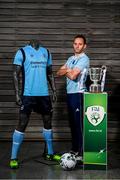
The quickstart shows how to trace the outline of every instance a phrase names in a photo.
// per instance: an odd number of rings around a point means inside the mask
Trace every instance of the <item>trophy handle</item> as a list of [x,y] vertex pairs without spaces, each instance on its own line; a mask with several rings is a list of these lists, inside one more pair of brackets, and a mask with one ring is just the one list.
[[107,68],[104,64],[102,67],[102,71],[103,75],[101,81],[101,92],[103,92],[104,91],[105,81]]
[[107,70],[107,68],[104,64],[101,68],[103,69],[101,70]]
[[84,70],[83,69],[82,74],[80,80],[80,87],[83,88],[84,77],[85,78],[86,77],[87,69],[85,67]]

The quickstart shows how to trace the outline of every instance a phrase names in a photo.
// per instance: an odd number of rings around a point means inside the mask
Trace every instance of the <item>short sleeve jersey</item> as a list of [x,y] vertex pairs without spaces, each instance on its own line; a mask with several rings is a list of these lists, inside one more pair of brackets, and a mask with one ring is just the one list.
[[75,68],[79,68],[80,72],[81,72],[78,77],[74,80],[69,80],[71,79],[67,78],[67,92],[68,94],[73,93],[77,93],[86,91],[86,89],[85,82],[87,77],[89,66],[89,60],[88,56],[84,53],[80,54],[77,58],[76,56],[72,56],[69,58],[68,59],[66,63],[66,66],[72,69]]
[[22,66],[23,70],[23,83],[22,81],[23,87],[23,95],[28,96],[45,96],[49,95],[48,89],[48,85],[46,71],[47,66],[48,66],[52,65],[52,61],[51,54],[49,56],[47,49],[43,47],[41,47],[37,50],[32,47],[33,46],[28,45],[28,46],[23,47],[23,49],[25,53],[25,60],[23,63],[23,55],[21,51],[22,50],[18,50],[14,58],[14,60],[13,64]]

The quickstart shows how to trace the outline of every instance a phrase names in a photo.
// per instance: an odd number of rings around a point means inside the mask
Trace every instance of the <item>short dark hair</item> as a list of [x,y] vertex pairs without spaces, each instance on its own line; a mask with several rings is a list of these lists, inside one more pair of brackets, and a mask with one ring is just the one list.
[[82,38],[84,42],[85,45],[87,43],[86,40],[85,36],[81,34],[78,35],[77,34],[74,38],[74,40],[77,38]]

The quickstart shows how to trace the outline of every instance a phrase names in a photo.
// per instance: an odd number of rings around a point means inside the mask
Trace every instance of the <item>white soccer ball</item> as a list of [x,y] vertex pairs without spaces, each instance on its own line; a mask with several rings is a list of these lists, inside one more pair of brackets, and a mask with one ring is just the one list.
[[61,156],[60,165],[64,170],[71,170],[75,168],[77,162],[74,154],[68,153],[66,153]]

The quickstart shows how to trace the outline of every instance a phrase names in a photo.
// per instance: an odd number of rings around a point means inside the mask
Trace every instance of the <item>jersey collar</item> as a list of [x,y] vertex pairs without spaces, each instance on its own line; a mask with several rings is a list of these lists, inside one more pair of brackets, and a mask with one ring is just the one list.
[[79,58],[84,56],[85,54],[86,53],[81,53],[78,55],[74,55],[74,58],[78,59]]

